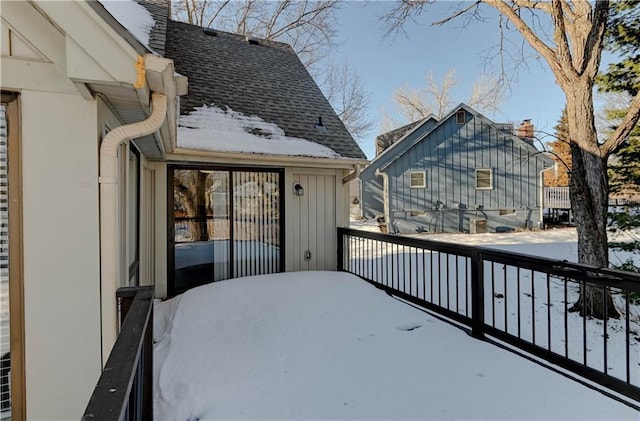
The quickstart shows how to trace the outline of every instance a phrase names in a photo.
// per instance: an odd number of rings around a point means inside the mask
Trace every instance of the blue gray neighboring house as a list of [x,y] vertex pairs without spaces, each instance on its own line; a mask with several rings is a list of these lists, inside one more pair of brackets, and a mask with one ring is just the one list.
[[378,137],[377,144],[393,143],[378,155],[360,174],[362,215],[366,218],[383,217],[388,231],[394,233],[447,232],[493,232],[537,228],[542,225],[542,172],[553,167],[553,161],[533,146],[533,126],[527,120],[515,135],[513,126],[495,123],[465,104],[461,104],[441,119],[431,116]]

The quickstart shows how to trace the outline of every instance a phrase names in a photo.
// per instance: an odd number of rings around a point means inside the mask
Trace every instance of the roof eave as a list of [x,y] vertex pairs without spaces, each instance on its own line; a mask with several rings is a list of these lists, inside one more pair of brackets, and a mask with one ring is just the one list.
[[356,166],[367,165],[369,161],[365,159],[341,157],[318,157],[302,156],[274,155],[240,152],[224,152],[200,150],[178,147],[171,154],[167,154],[167,161],[174,161],[206,162],[215,159],[215,162],[224,163],[238,163],[250,165],[273,165],[296,166],[324,168],[345,169],[352,169]]

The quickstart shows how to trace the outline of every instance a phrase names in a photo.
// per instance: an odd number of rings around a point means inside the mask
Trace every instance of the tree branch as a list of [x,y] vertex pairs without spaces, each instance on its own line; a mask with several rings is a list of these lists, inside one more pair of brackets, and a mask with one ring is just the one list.
[[612,153],[625,141],[640,119],[640,92],[638,92],[631,102],[630,106],[620,125],[615,130],[600,147],[601,155],[603,158],[607,157]]
[[453,20],[461,15],[466,13],[471,10],[471,9],[476,8],[481,4],[481,0],[477,0],[469,6],[465,8],[459,10],[453,14],[439,21],[432,22],[432,25],[436,26],[440,26],[445,24],[452,20]]
[[557,57],[556,51],[543,42],[527,24],[516,12],[512,7],[503,0],[481,0],[485,3],[493,7],[510,20],[514,24],[516,28],[532,47],[547,61],[557,79],[563,78],[568,84],[569,80],[563,70],[562,66]]
[[570,70],[574,77],[577,75],[573,66],[572,56],[567,37],[567,29],[565,25],[565,17],[563,7],[563,0],[552,0],[551,5],[551,16],[554,22],[554,40],[557,50],[557,57],[560,62],[562,67],[566,70]]

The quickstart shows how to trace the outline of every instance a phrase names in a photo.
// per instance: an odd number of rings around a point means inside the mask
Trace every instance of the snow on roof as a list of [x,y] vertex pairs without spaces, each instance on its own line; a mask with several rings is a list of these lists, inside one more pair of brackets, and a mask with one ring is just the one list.
[[256,116],[247,116],[229,108],[225,110],[213,105],[198,107],[189,114],[180,116],[178,126],[178,146],[185,148],[210,151],[250,153],[276,155],[339,158],[339,154],[329,148],[309,140],[285,136],[284,130],[274,123],[269,123]]
[[114,0],[106,1],[102,0],[101,3],[108,12],[138,40],[142,43],[150,50],[152,50],[149,45],[151,29],[155,26],[155,21],[149,11],[143,6],[139,4],[134,0]]

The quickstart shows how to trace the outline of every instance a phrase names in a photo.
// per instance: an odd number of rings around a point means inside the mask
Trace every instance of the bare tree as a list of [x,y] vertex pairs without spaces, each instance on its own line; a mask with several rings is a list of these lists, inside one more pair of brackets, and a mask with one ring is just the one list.
[[[570,186],[570,195],[578,232],[578,258],[580,262],[601,267],[608,267],[607,219],[608,195],[607,161],[609,156],[623,143],[640,118],[640,91],[633,97],[620,124],[603,142],[599,142],[596,130],[593,94],[595,81],[599,69],[611,5],[609,1],[565,0],[553,0],[546,2],[527,0],[479,0],[472,3],[461,3],[451,16],[436,23],[443,24],[459,17],[477,13],[482,6],[492,7],[498,12],[502,20],[506,20],[547,63],[566,98],[568,128],[573,164]],[[619,316],[610,296],[603,293],[602,288],[582,288],[580,298],[574,307],[583,314],[600,318]],[[432,0],[402,0],[394,5],[384,18],[389,31],[398,31],[406,21],[421,13]]]
[[306,1],[293,1],[289,0],[279,1],[241,0],[234,1],[226,0],[172,0],[172,14],[175,19],[206,27],[215,27],[222,30],[269,40],[284,42],[292,46],[304,64],[309,67],[317,63],[335,47],[336,27],[335,13],[340,5],[336,0]]
[[[454,105],[453,89],[457,87],[459,83],[455,75],[455,69],[450,68],[440,84],[430,71],[426,77],[426,85],[418,89],[403,87],[396,90],[393,99],[396,109],[406,122],[412,122],[423,118],[431,114],[441,117],[447,113]],[[473,83],[472,90],[465,102],[469,105],[483,112],[491,112],[498,111],[502,102],[504,94],[503,86],[500,79],[483,74]],[[383,113],[385,120],[392,114],[388,109]],[[394,122],[396,127],[402,122]]]
[[321,86],[328,100],[333,106],[336,112],[354,138],[361,139],[372,129],[374,123],[372,119],[368,117],[366,113],[370,103],[370,94],[367,90],[361,77],[349,64],[345,59],[340,63],[332,62],[327,66]]

